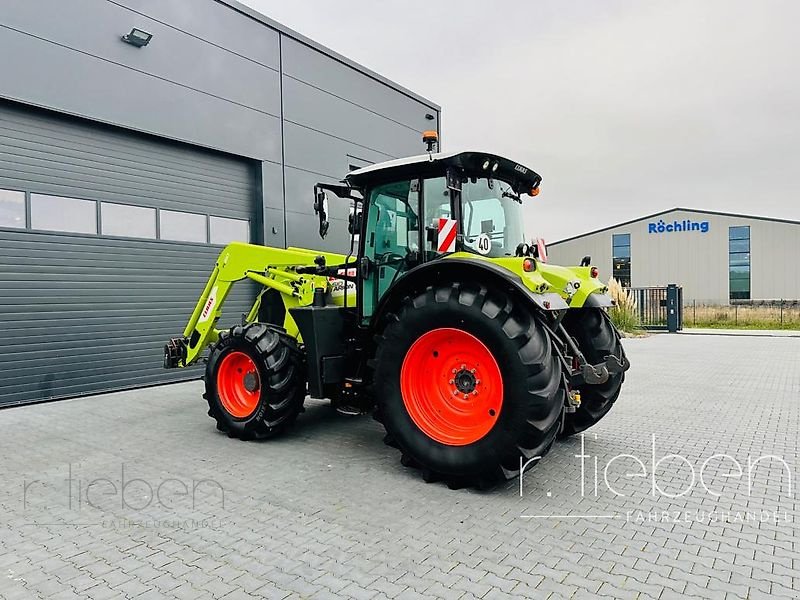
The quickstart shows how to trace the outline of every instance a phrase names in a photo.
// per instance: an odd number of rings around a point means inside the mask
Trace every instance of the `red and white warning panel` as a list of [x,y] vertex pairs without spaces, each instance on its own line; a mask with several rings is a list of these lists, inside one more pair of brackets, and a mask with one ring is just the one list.
[[544,238],[537,238],[536,242],[537,252],[538,257],[541,262],[546,263],[547,261],[547,247]]
[[446,253],[449,252],[455,252],[456,248],[457,221],[453,219],[441,218],[440,217],[438,227],[438,241],[437,246],[438,252]]

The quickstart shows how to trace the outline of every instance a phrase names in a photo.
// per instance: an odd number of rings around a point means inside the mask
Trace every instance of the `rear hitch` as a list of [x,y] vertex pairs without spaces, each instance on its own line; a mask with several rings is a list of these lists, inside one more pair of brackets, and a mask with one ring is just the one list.
[[573,364],[568,366],[570,374],[569,379],[570,385],[575,388],[585,384],[598,385],[606,382],[610,376],[610,372],[605,363],[601,363],[597,365],[590,364],[578,347],[576,342],[567,332],[562,323],[559,322],[557,329],[561,334],[563,342],[572,355],[573,360]]
[[624,354],[621,360],[612,355],[606,356],[604,365],[609,374],[615,374],[627,371],[630,367],[630,363]]
[[187,354],[187,342],[186,338],[172,338],[164,345],[164,361],[163,365],[166,369],[179,367],[185,365]]
[[587,363],[585,363],[580,366],[579,376],[585,384],[596,385],[604,383],[608,380],[610,374],[605,364],[592,365]]

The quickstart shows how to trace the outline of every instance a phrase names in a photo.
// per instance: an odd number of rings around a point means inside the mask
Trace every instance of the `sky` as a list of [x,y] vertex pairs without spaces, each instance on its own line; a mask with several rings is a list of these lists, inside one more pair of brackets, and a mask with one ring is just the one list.
[[506,156],[535,169],[543,178],[540,195],[526,202],[526,233],[553,241],[677,206],[800,220],[800,34],[800,3],[787,0],[668,0],[630,1],[509,0],[489,3],[470,0],[337,0],[244,0],[245,4],[442,106],[442,150],[479,149]]

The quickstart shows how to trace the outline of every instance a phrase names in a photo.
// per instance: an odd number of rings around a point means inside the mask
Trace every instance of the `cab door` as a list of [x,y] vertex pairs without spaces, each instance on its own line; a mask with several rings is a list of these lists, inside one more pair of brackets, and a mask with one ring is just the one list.
[[369,192],[367,216],[364,239],[364,256],[370,260],[370,269],[363,280],[361,305],[363,319],[368,320],[372,315],[381,298],[402,274],[417,264],[420,259],[421,234],[419,180],[409,180],[376,186]]

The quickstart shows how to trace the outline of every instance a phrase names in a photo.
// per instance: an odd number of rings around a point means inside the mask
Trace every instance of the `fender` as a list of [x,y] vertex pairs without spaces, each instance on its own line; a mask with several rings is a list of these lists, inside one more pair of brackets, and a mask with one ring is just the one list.
[[464,281],[474,281],[481,279],[492,285],[502,288],[510,289],[519,296],[530,302],[542,311],[556,311],[570,308],[562,297],[556,293],[536,293],[527,288],[519,279],[517,275],[491,262],[458,258],[449,258],[431,261],[413,268],[399,278],[395,284],[381,299],[370,321],[370,327],[375,328],[398,301],[416,289],[422,288],[445,279],[454,277]]
[[615,304],[610,295],[606,293],[593,292],[588,295],[582,307],[599,308],[612,308]]

